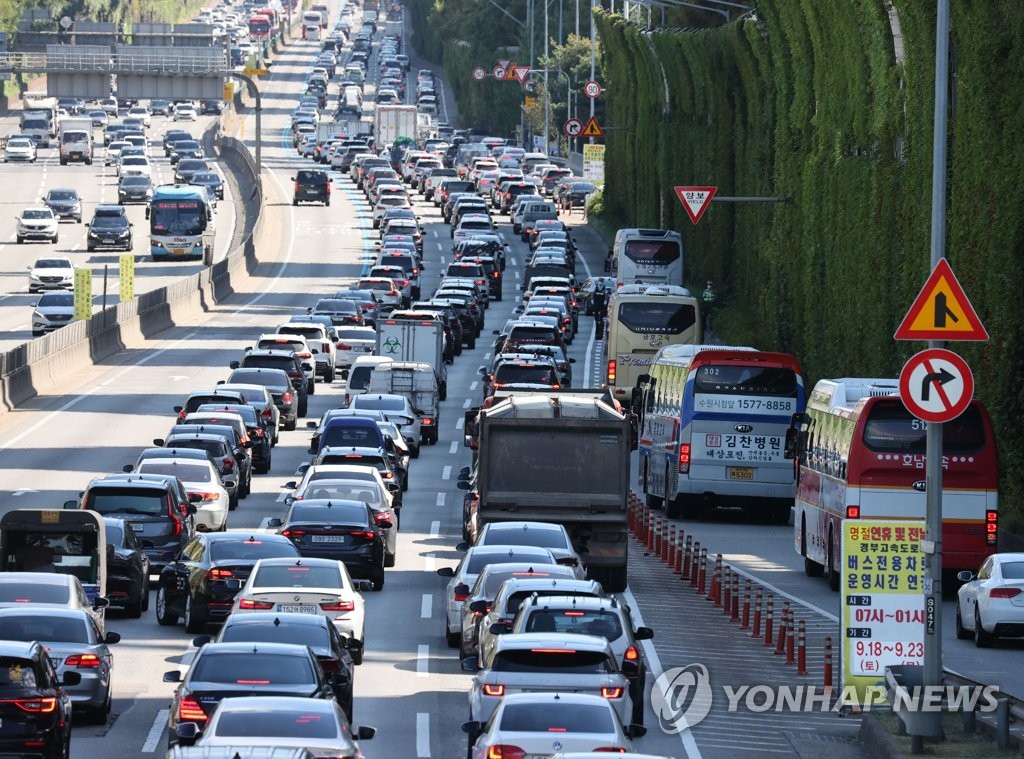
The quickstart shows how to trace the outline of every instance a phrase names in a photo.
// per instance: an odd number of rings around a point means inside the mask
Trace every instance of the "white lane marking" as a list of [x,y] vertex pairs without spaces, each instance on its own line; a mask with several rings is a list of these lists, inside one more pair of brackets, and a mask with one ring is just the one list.
[[440,520],[433,520],[431,521],[429,537],[431,538],[435,538],[439,537],[440,527]]
[[463,405],[463,409],[469,409],[471,406],[471,400],[467,398],[466,400],[465,398]]
[[430,752],[429,717],[429,713],[417,713],[416,718],[416,750],[418,759],[426,759],[431,756]]
[[169,714],[169,709],[160,709],[155,716],[154,722],[141,749],[141,753],[151,753],[155,751],[165,728],[168,722]]
[[447,465],[443,467],[441,480],[449,480],[451,475],[452,467],[453,466]]
[[450,445],[450,454],[453,455],[457,453],[458,449],[458,445],[457,441],[452,441]]
[[456,421],[456,429],[460,430],[463,429],[464,421],[464,417],[459,417]]
[[471,382],[470,388],[471,392],[476,390],[478,386],[478,382],[477,381],[473,381],[474,382]]
[[430,573],[434,573],[436,568],[435,557],[432,553],[429,553],[424,556],[424,568],[425,572]]
[[[663,672],[663,668],[654,646],[650,640],[640,641],[646,656],[651,673],[655,679],[652,687],[659,687],[657,679]],[[702,755],[692,734],[692,730],[686,729],[679,733],[680,738],[684,752],[689,759],[701,759]],[[633,611],[636,626],[644,626],[636,599],[628,588],[623,594]],[[663,698],[667,698],[668,694],[663,693]]]
[[436,505],[439,506],[445,506],[445,501],[446,495],[443,491],[437,494]]
[[428,677],[429,675],[428,667],[429,659],[429,645],[423,644],[417,645],[417,677]]
[[432,594],[423,594],[421,598],[421,619],[429,619],[432,615]]
[[517,263],[517,259],[515,257],[511,257],[508,263],[514,267],[518,265]]
[[484,360],[488,360],[491,358],[491,354],[492,353],[488,352],[483,355]]

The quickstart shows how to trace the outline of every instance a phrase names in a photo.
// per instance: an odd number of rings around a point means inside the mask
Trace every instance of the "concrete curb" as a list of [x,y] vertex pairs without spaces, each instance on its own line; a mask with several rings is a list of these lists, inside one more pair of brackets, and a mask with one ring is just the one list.
[[869,712],[865,714],[862,720],[859,736],[864,748],[873,759],[904,759],[904,755],[876,715]]

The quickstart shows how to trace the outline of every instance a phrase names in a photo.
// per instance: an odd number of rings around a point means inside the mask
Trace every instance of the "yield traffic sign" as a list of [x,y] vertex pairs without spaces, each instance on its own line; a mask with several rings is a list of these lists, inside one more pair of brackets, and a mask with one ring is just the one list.
[[497,62],[497,66],[507,70],[509,66],[510,59],[499,59]]
[[675,186],[673,189],[691,220],[693,224],[697,224],[717,191],[717,187],[679,186]]
[[895,340],[987,341],[989,336],[946,259],[941,258],[894,335]]
[[591,80],[584,85],[584,92],[585,96],[591,99],[597,98],[602,93],[602,87],[597,81]]
[[966,362],[958,355],[950,351],[939,349],[928,349],[913,356],[902,369],[899,380],[900,397],[906,407],[915,417],[930,423],[948,422],[960,415],[968,406],[973,398],[974,386],[973,376]]
[[515,77],[521,84],[523,83],[531,70],[529,66],[516,66],[512,70]]
[[598,123],[595,117],[592,116],[585,125],[581,133],[581,136],[586,137],[604,137],[604,132]]
[[583,129],[583,124],[581,120],[577,118],[568,118],[563,125],[563,133],[569,137],[579,137]]
[[482,67],[478,67],[473,70],[472,75],[474,79],[478,81],[482,81],[486,76],[486,72]]

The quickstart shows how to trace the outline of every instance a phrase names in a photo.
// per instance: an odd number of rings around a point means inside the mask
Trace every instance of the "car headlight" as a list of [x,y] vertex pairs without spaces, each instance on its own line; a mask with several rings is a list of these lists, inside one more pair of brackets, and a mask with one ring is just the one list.
[[45,316],[41,312],[37,311],[33,311],[32,318],[36,321],[46,321]]

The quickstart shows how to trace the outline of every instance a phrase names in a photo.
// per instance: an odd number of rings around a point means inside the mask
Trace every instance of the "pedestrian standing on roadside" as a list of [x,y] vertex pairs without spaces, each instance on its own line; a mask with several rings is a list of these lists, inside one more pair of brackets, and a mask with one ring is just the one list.
[[703,332],[706,334],[710,327],[710,317],[717,298],[712,280],[707,280],[705,289],[702,294],[702,312]]

